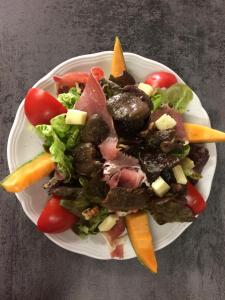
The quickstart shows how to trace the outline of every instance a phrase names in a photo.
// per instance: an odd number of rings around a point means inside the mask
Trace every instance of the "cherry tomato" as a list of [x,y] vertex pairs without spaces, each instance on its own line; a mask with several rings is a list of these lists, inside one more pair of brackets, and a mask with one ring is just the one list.
[[78,217],[71,213],[61,206],[60,205],[60,198],[55,196],[53,196],[47,203],[38,219],[37,226],[38,230],[42,232],[49,233],[59,233],[64,231],[70,228],[74,224],[78,221]]
[[177,83],[177,80],[174,74],[167,72],[155,72],[148,75],[145,80],[145,83],[150,85],[155,88],[163,88],[163,87],[167,88],[176,83]]
[[202,212],[205,209],[206,205],[206,204],[202,196],[196,188],[190,183],[188,183],[187,186],[187,194],[186,199],[187,197],[187,203],[190,208],[191,208],[194,213],[194,214],[198,214]]
[[25,105],[24,107],[26,116],[30,122],[32,124],[35,126],[41,124],[49,124],[51,119],[56,116],[67,112],[67,109],[56,99],[51,95],[45,91],[41,89],[37,88],[30,88],[25,98]]
[[104,76],[104,71],[99,67],[93,67],[91,70],[92,75],[94,76],[97,81],[101,80]]

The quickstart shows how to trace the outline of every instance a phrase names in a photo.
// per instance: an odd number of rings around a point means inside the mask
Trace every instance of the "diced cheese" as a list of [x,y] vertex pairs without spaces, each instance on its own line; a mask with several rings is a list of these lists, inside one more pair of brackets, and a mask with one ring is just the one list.
[[193,169],[195,166],[194,161],[187,157],[185,157],[181,162],[182,168],[185,169]]
[[98,228],[100,232],[109,231],[116,223],[119,218],[119,217],[114,214],[112,214],[105,218],[104,220],[98,227]]
[[151,185],[152,188],[156,195],[160,196],[158,197],[162,197],[170,190],[170,186],[165,182],[163,178],[159,176]]
[[147,84],[141,82],[140,84],[139,82],[138,88],[143,91],[149,96],[151,96],[154,90],[154,89],[151,85]]
[[172,169],[173,171],[174,176],[177,182],[177,183],[181,184],[185,184],[187,183],[187,179],[185,175],[181,165],[178,165],[176,166]]
[[121,211],[117,211],[117,213],[116,213],[118,217],[123,217],[129,214],[129,212]]
[[85,125],[87,116],[87,112],[74,109],[69,109],[67,112],[66,116],[65,123],[71,125]]
[[155,123],[156,127],[160,130],[162,131],[163,130],[171,129],[175,127],[176,126],[176,122],[171,116],[167,114],[163,114]]

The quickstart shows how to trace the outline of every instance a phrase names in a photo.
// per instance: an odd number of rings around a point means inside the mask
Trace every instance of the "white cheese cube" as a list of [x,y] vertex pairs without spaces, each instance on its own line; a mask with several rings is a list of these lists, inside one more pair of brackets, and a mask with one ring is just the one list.
[[98,228],[100,232],[109,231],[116,223],[119,218],[119,217],[114,214],[112,214],[110,215],[104,219],[104,220],[98,227]]
[[171,129],[175,127],[176,126],[176,122],[171,116],[167,114],[163,114],[156,122],[155,120],[155,124],[158,129],[162,131],[163,130]]
[[152,188],[156,195],[159,195],[157,196],[162,197],[169,191],[170,187],[164,180],[163,178],[159,176],[151,185]]
[[172,169],[173,171],[174,176],[177,182],[177,183],[182,184],[187,184],[187,179],[185,175],[181,165],[178,165],[176,166]]
[[151,85],[147,84],[141,82],[140,84],[139,82],[138,88],[143,91],[149,96],[151,96],[154,90],[154,89]]
[[185,157],[181,162],[182,168],[185,169],[193,169],[195,166],[194,161],[187,157]]
[[67,112],[66,116],[65,123],[71,125],[85,125],[87,116],[87,112],[74,109],[69,109]]

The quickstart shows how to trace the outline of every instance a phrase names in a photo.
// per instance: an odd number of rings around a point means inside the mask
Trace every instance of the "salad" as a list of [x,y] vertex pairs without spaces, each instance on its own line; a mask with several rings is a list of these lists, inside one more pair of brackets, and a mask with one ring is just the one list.
[[101,233],[108,243],[112,257],[123,258],[123,235],[127,231],[133,247],[140,261],[153,272],[157,273],[157,265],[148,218],[153,218],[160,225],[173,222],[192,222],[206,207],[205,201],[194,185],[202,178],[202,171],[209,158],[209,153],[204,143],[208,142],[225,141],[225,133],[199,125],[183,122],[183,115],[193,97],[193,92],[186,84],[178,83],[176,75],[166,72],[157,72],[149,74],[142,82],[135,82],[135,74],[130,74],[127,70],[121,46],[118,37],[115,41],[110,78],[106,78],[103,70],[95,65],[89,72],[72,72],[53,77],[57,92],[57,98],[38,88],[31,88],[25,98],[24,109],[26,117],[35,128],[35,132],[43,142],[43,152],[32,160],[18,168],[11,174],[1,181],[1,185],[7,192],[19,192],[46,176],[50,176],[48,181],[43,187],[50,196],[37,222],[37,228],[44,233],[59,233],[70,229],[81,238]]

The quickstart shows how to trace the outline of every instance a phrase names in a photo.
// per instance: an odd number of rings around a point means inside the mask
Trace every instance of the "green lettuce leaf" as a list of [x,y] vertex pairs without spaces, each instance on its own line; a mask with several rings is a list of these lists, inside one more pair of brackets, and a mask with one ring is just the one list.
[[79,143],[80,133],[80,126],[75,125],[71,125],[65,124],[65,114],[63,114],[52,118],[49,125],[37,125],[36,130],[37,134],[44,140],[44,147],[48,149],[57,165],[57,169],[65,178],[68,182],[71,178],[74,171],[73,164],[73,160],[72,155],[67,152],[71,150]]
[[177,83],[166,89],[162,89],[158,88],[156,92],[151,98],[153,105],[153,111],[154,111],[160,108],[163,104],[167,104],[181,114],[185,112],[187,109],[188,104],[189,104],[193,97],[193,93],[191,89],[187,85],[179,83]]
[[65,145],[67,150],[73,149],[79,142],[80,134],[80,130],[81,126],[75,125],[69,125],[65,123],[65,120],[66,114],[61,114],[63,115],[56,116],[55,118],[51,119],[51,124],[53,129],[58,136],[63,142]]
[[194,170],[195,169],[183,169],[186,176],[194,180],[198,180],[202,178],[202,175]]
[[167,195],[161,198],[154,199],[154,201],[151,201],[149,209],[151,214],[155,220],[159,225],[162,225],[166,223],[179,222],[191,222],[195,220],[195,218],[192,211],[187,205],[187,201],[185,197],[183,196],[175,196],[172,194],[168,193]]
[[78,88],[74,87],[70,89],[68,93],[65,93],[59,94],[57,98],[59,102],[63,105],[68,109],[72,109],[77,101],[79,100],[80,96],[80,90]]
[[190,151],[190,145],[188,144],[186,145],[184,145],[181,150],[174,150],[171,154],[179,158],[180,159],[182,159],[186,157],[186,155],[187,157]]
[[61,140],[63,140],[65,139],[67,135],[69,130],[70,130],[71,125],[66,124],[65,121],[66,114],[61,114],[51,119],[50,123],[52,127],[53,130]]
[[69,178],[70,180],[73,169],[72,160],[72,156],[68,155],[65,155],[66,148],[65,144],[61,141],[56,133],[53,129],[51,125],[39,125],[35,127],[38,134],[38,135],[44,139],[44,146],[49,148],[49,152],[50,152],[54,161],[56,162],[58,171],[66,177],[64,178]]
[[101,209],[97,215],[93,217],[89,220],[88,221],[81,218],[78,223],[75,224],[73,228],[73,231],[80,236],[85,236],[89,234],[96,234],[99,232],[98,227],[101,222],[109,215],[108,210],[107,208],[101,208]]
[[84,197],[77,197],[79,198],[75,200],[71,200],[63,199],[60,201],[60,205],[72,213],[79,215],[82,211],[90,206],[90,202]]
[[155,111],[161,107],[163,103],[163,97],[161,93],[158,93],[154,94],[152,97],[151,95],[151,99],[153,106],[153,111]]
[[192,99],[193,97],[193,93],[191,89],[186,85],[184,84],[178,83],[173,85],[166,90],[166,99],[167,103],[180,113],[184,113],[186,110],[188,105]]

